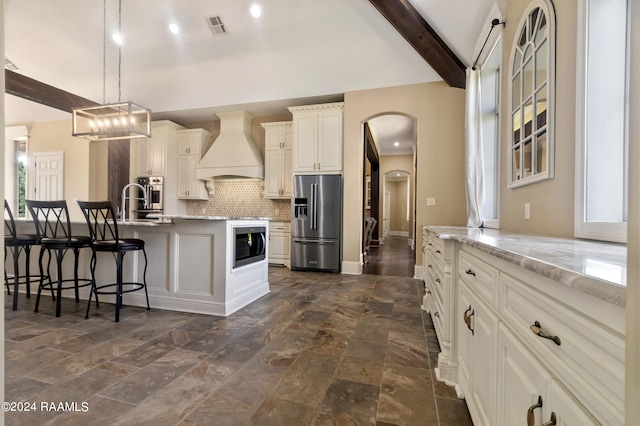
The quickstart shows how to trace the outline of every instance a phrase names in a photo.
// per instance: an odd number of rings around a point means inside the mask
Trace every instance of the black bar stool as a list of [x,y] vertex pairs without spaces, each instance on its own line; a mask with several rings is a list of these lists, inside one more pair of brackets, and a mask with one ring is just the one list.
[[[79,288],[90,285],[92,279],[78,279],[78,272],[79,254],[81,248],[90,248],[92,240],[87,236],[72,236],[71,227],[66,200],[52,201],[46,201],[26,200],[26,204],[36,225],[40,238],[40,245],[41,249],[39,258],[40,274],[44,275],[42,262],[44,253],[49,253],[49,258],[47,269],[48,282],[42,281],[39,287],[34,311],[38,312],[41,290],[46,287],[53,291],[54,285],[51,279],[50,267],[52,250],[56,255],[57,270],[56,303],[56,317],[60,317],[62,290],[75,289],[75,302],[79,303]],[[68,250],[72,250],[74,254],[74,277],[70,279],[63,279],[62,264],[64,257]],[[72,286],[62,286],[66,282],[73,282]],[[86,282],[82,286],[79,282]]]
[[[115,214],[110,201],[78,201],[89,227],[93,241],[92,246],[91,272],[92,276],[92,288],[87,309],[86,317],[88,319],[92,293],[96,295],[96,306],[99,307],[98,294],[116,294],[115,322],[119,322],[119,312],[122,305],[122,294],[144,289],[147,303],[147,310],[150,310],[146,281],[147,259],[144,240],[132,238],[120,238]],[[141,250],[144,256],[145,263],[143,275],[143,282],[123,282],[123,260],[126,253]],[[115,283],[96,285],[95,272],[98,252],[112,253],[116,261],[117,277]],[[104,290],[115,286],[115,290]]]
[[[17,310],[18,300],[18,289],[20,284],[26,284],[26,292],[27,298],[30,298],[30,288],[31,282],[41,282],[46,277],[40,276],[30,275],[30,255],[32,247],[40,244],[40,237],[36,226],[36,234],[18,234],[16,228],[15,221],[9,205],[6,199],[4,201],[5,217],[4,221],[5,225],[4,243],[5,247],[4,259],[6,264],[7,253],[10,249],[13,259],[14,275],[10,277],[5,270],[4,276],[8,294],[11,295],[9,279],[13,279],[14,292],[13,299],[13,311]],[[25,271],[24,275],[20,275],[19,268],[19,256],[22,251],[25,255]]]

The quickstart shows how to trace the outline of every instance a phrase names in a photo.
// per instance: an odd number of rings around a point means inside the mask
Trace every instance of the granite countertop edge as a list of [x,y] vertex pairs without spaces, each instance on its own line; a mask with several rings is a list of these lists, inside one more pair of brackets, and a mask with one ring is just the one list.
[[[551,259],[543,259],[496,246],[478,239],[482,235],[489,235],[498,244],[501,238],[513,240],[518,239],[533,245],[538,241],[542,240],[547,244],[557,241],[559,243],[564,242],[577,243],[573,240],[521,234],[508,233],[496,230],[486,230],[474,228],[426,226],[423,228],[433,233],[439,238],[443,240],[453,239],[459,242],[543,276],[623,308],[626,304],[626,285],[622,282],[613,282],[556,264]],[[578,242],[585,247],[593,246],[599,248],[608,243],[584,241]],[[619,244],[609,243],[610,247],[622,251]],[[625,258],[618,260],[626,262],[626,250]]]

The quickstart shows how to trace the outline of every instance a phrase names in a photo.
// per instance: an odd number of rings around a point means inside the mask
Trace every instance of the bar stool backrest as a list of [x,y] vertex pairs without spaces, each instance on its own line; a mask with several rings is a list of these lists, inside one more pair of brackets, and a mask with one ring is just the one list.
[[71,241],[71,227],[66,200],[47,201],[25,200],[26,204],[35,223],[37,231],[40,237],[45,238],[65,238]]
[[107,241],[112,240],[117,241],[119,240],[117,223],[111,201],[77,201],[84,215],[90,230],[91,238],[95,241]]
[[16,239],[16,228],[14,218],[8,203],[6,199],[4,201],[4,209],[5,213],[4,220],[4,229],[5,243],[9,237],[13,243]]

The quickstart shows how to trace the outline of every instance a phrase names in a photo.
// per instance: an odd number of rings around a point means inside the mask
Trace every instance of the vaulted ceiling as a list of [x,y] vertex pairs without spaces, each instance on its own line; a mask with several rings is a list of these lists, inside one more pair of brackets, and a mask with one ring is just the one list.
[[[464,67],[471,64],[477,42],[489,28],[483,28],[493,0],[237,0],[122,0],[122,53],[121,96],[152,109],[154,119],[172,119],[182,123],[211,120],[215,111],[243,109],[259,115],[285,113],[287,106],[341,100],[344,93],[349,91],[427,82],[444,80],[458,88]],[[5,0],[5,54],[18,68],[17,73],[95,102],[103,102],[103,2],[99,0]],[[118,0],[107,0],[106,81],[106,102],[117,102],[117,47],[111,38],[118,25]],[[10,95],[6,97],[6,121],[7,125],[59,118],[59,113]],[[206,18],[219,15],[229,35],[215,36]],[[434,35],[450,48],[449,55],[442,56],[442,47],[423,40]],[[248,10],[253,3],[262,5],[262,15],[257,19]],[[433,31],[420,33],[420,20],[427,24]],[[178,24],[179,34],[172,34],[168,28],[170,23]],[[453,72],[453,78],[442,72],[443,66]],[[432,59],[425,60],[425,48]],[[397,23],[395,29],[387,18]]]

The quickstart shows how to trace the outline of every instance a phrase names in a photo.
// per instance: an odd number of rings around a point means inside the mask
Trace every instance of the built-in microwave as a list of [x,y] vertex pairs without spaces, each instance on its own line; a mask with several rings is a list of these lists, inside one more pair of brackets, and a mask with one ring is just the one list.
[[234,255],[233,268],[235,268],[264,260],[266,257],[266,227],[262,226],[256,226],[252,227],[233,227],[234,247]]
[[144,192],[140,189],[138,191],[138,200],[136,213],[138,220],[146,220],[149,214],[163,214],[164,199],[163,192],[164,177],[158,176],[152,177],[138,177],[136,182],[146,189]]

